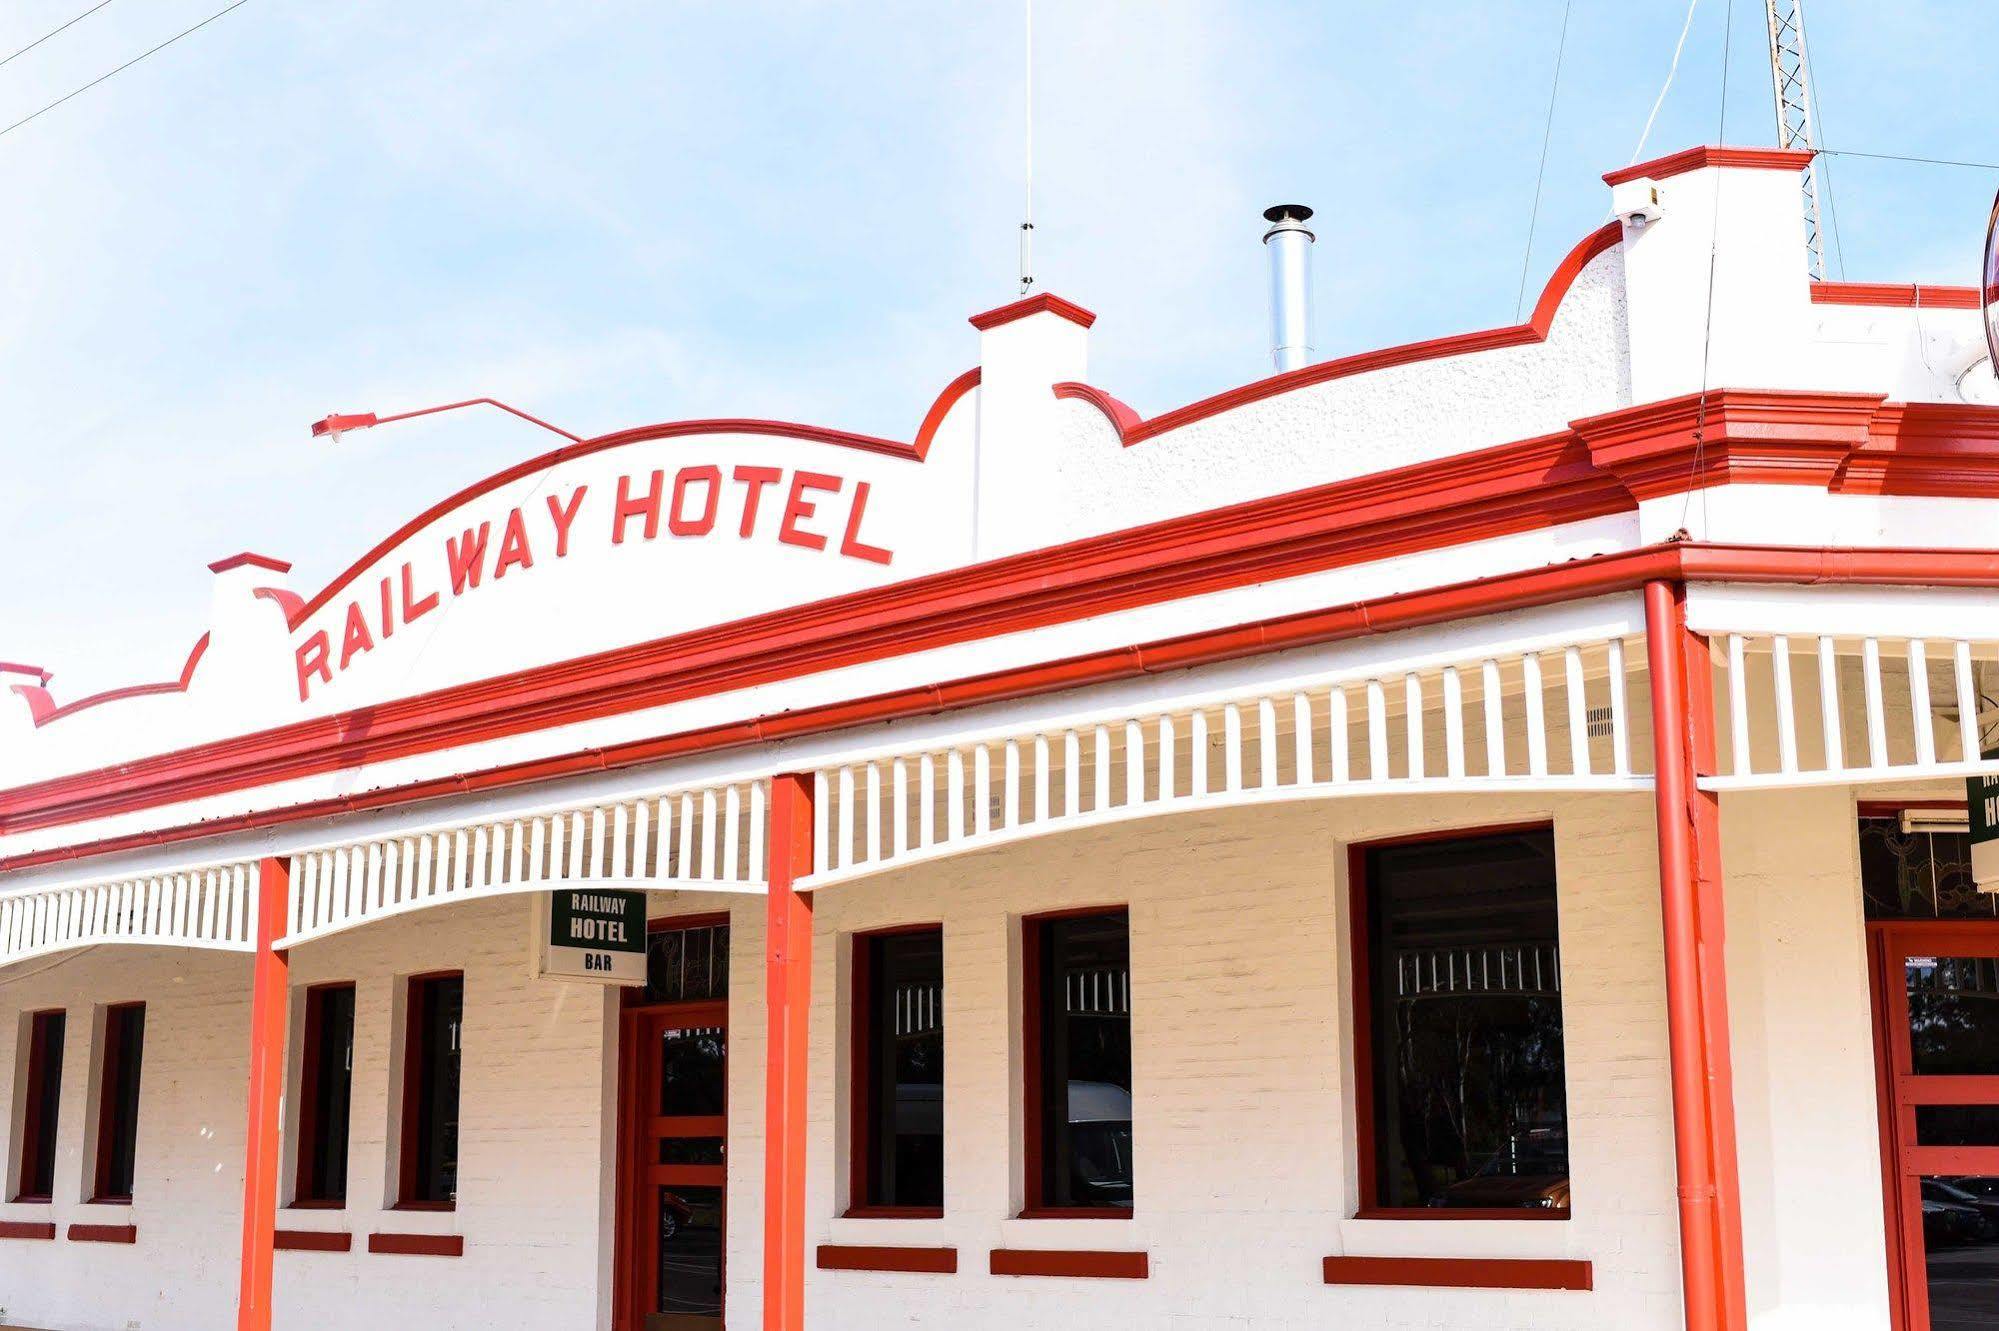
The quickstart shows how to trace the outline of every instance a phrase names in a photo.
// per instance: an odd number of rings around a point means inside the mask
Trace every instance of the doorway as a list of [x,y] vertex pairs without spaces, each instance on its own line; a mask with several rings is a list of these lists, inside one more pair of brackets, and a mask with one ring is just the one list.
[[729,930],[725,916],[657,922],[648,929],[648,985],[627,993],[620,1028],[620,1141],[616,1281],[619,1331],[721,1331],[726,1283],[726,1178],[728,1055],[727,985]]
[[1867,896],[1891,1291],[1897,1331],[1999,1331],[1999,921],[1994,900],[1977,892],[1969,877],[1968,848],[1962,835],[1877,826],[1873,840],[1862,822],[1862,861]]

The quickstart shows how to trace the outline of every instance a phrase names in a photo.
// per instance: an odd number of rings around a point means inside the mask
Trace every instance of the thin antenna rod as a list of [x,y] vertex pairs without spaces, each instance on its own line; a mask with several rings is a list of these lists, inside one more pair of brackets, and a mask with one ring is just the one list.
[[1024,0],[1025,23],[1024,208],[1024,219],[1020,227],[1019,294],[1026,295],[1034,284],[1032,261],[1033,215],[1034,79],[1033,0]]

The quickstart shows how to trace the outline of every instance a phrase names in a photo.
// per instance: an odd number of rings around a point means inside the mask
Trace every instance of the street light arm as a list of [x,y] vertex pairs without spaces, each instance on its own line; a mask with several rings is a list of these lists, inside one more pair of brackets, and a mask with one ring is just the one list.
[[313,437],[337,437],[348,430],[359,429],[480,405],[492,406],[576,443],[585,442],[582,437],[498,400],[486,396],[380,417],[373,413],[331,414],[310,426]]

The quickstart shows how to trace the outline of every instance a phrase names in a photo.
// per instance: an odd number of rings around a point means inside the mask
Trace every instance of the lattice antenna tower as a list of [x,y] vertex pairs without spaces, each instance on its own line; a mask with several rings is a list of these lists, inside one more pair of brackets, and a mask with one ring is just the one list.
[[[1813,101],[1805,29],[1804,0],[1766,0],[1772,82],[1779,148],[1815,151]],[[1820,281],[1826,277],[1821,222],[1818,167],[1815,159],[1801,174],[1802,204],[1811,280]]]

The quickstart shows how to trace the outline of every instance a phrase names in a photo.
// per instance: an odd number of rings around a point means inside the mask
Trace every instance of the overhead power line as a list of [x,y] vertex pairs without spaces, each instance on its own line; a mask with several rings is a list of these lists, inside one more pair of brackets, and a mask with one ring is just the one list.
[[124,63],[14,122],[0,129],[0,137],[11,133],[61,105],[86,92],[223,17],[246,4],[250,0],[235,0],[231,4]]
[[1554,69],[1534,194],[1519,286],[1516,297],[1515,322],[1519,320],[1524,304],[1524,296],[1543,185],[1565,47],[1573,0],[1565,0],[1554,65]]
[[1985,162],[1957,159],[1946,159],[1921,156],[1820,148],[1819,152],[1824,155],[1953,167],[1999,171],[1999,162]]
[[0,58],[1,67],[35,48],[110,4],[113,0],[99,0],[99,2],[61,25],[3,58]]

